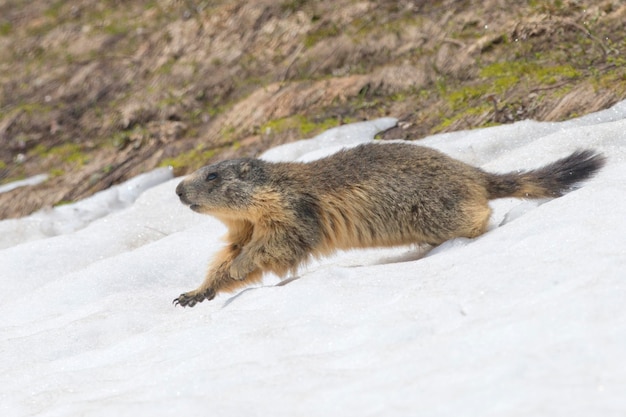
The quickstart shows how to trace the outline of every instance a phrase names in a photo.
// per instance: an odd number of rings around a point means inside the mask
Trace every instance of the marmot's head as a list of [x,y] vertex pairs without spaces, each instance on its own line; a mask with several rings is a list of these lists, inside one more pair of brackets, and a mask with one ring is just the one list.
[[187,177],[177,186],[176,191],[182,203],[189,205],[192,210],[201,213],[216,215],[222,214],[226,215],[230,212],[244,210],[249,207],[257,187],[262,183],[264,175],[263,162],[257,159],[237,159],[225,161],[198,169]]

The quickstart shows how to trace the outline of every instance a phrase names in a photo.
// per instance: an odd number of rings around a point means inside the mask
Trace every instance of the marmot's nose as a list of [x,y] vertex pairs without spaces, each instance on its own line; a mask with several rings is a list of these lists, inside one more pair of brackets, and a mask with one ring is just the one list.
[[182,198],[182,197],[184,193],[183,186],[183,182],[180,182],[176,188],[176,194],[180,197],[178,198]]

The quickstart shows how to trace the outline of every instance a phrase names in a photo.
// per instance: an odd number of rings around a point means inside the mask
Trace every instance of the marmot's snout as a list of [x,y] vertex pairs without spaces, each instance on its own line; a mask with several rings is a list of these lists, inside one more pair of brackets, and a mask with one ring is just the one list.
[[191,203],[187,198],[185,191],[184,182],[185,181],[181,181],[176,188],[176,193],[179,197],[182,203],[186,205],[190,205]]

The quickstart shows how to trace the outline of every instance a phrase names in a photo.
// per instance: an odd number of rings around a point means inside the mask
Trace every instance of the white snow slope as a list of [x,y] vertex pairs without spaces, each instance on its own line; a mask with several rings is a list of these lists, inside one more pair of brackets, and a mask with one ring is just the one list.
[[[0,416],[482,416],[626,416],[626,101],[608,110],[564,123],[522,122],[506,126],[434,136],[419,142],[494,172],[535,168],[581,148],[594,148],[610,158],[600,174],[564,197],[548,201],[496,200],[489,232],[475,240],[455,239],[433,250],[409,247],[343,252],[300,269],[299,279],[278,287],[279,278],[267,275],[263,285],[184,309],[172,306],[171,299],[200,284],[211,256],[219,249],[225,228],[211,217],[195,214],[178,202],[174,189],[180,179],[170,180],[146,190],[128,207],[106,212],[76,203],[59,216],[54,210],[19,220],[0,222],[4,248],[0,252]],[[395,123],[391,118],[331,129],[319,137],[269,150],[265,157],[272,160],[309,160],[372,138],[374,133]],[[48,215],[58,223],[53,234],[38,229]],[[84,215],[90,210],[100,211],[96,216]]]

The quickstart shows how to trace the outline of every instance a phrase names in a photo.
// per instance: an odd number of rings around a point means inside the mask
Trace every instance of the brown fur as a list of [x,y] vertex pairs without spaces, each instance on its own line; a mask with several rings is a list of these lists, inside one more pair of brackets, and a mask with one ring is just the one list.
[[485,232],[491,211],[487,200],[504,197],[544,198],[560,196],[575,184],[588,178],[602,167],[605,158],[590,151],[580,151],[540,169],[519,173],[493,174],[451,158],[433,149],[407,144],[365,144],[310,163],[271,163],[256,159],[242,159],[226,161],[202,168],[183,180],[176,189],[181,201],[197,212],[213,215],[228,226],[227,245],[215,258],[202,285],[197,289],[183,294],[173,301],[176,305],[191,306],[206,299],[211,300],[218,292],[231,291],[260,280],[264,271],[271,271],[281,276],[294,271],[311,257],[327,255],[338,249],[376,247],[426,243],[436,245],[455,237],[473,238]]

